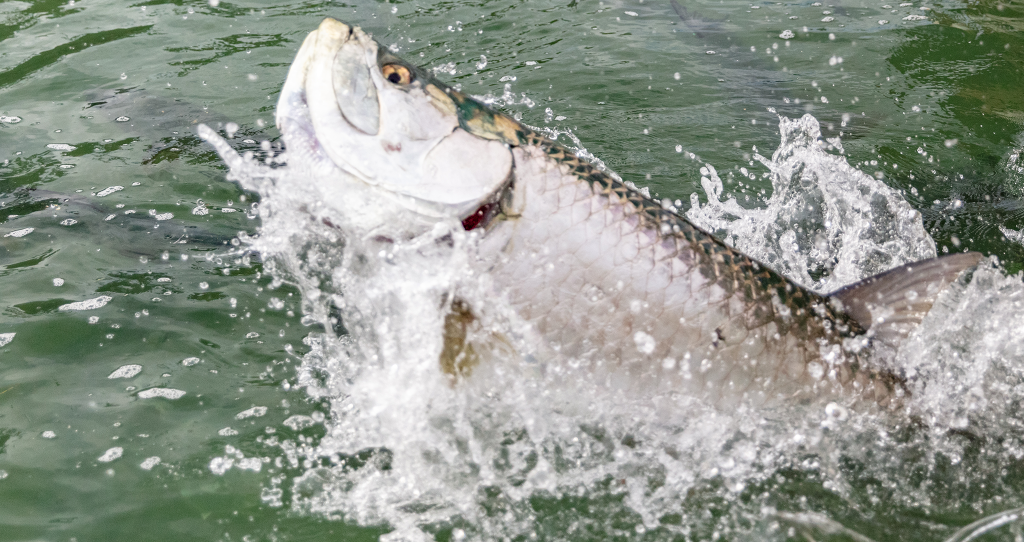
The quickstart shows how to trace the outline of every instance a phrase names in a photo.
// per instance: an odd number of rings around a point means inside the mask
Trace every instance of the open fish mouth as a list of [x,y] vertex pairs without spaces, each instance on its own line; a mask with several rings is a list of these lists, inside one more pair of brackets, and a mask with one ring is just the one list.
[[278,104],[277,123],[292,156],[322,168],[337,170],[345,180],[376,188],[402,207],[426,218],[449,218],[477,220],[485,214],[485,207],[496,199],[512,179],[512,157],[508,147],[514,140],[492,130],[482,135],[469,132],[483,125],[473,122],[474,112],[482,108],[446,86],[432,79],[425,71],[404,62],[382,48],[362,30],[328,18],[306,38],[291,67]]

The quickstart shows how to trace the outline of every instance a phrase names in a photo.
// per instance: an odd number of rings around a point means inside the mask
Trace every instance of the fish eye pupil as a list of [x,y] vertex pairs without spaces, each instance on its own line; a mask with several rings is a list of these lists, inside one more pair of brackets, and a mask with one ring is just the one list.
[[413,78],[409,69],[399,64],[389,64],[382,66],[382,75],[393,84],[400,85],[407,85],[411,83]]

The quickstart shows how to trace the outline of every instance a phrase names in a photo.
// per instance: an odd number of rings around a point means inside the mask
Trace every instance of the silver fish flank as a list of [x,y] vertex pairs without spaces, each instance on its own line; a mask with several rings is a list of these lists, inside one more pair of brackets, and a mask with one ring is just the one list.
[[[633,393],[682,392],[724,408],[783,404],[825,397],[893,406],[907,391],[898,372],[887,363],[907,336],[916,328],[947,284],[982,258],[978,253],[957,254],[902,266],[824,296],[808,290],[726,245],[686,219],[529,128],[434,79],[430,74],[394,56],[359,29],[328,18],[306,38],[289,72],[276,112],[290,162],[303,161],[320,181],[331,183],[343,197],[357,199],[369,210],[354,234],[388,243],[410,238],[444,222],[473,233],[477,242],[475,267],[490,278],[493,300],[511,308],[527,328],[530,344],[518,354],[552,365],[572,363],[603,377],[608,386]],[[456,297],[448,301],[438,368],[456,382],[472,379],[475,367],[502,360],[493,354],[516,342],[482,330],[479,321],[487,306]],[[199,131],[230,163],[239,157],[208,127]]]

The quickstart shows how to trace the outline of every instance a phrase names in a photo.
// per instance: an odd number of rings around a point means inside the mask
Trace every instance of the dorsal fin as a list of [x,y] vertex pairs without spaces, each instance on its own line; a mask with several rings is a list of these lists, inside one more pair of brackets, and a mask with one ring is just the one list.
[[860,324],[862,328],[868,330],[875,341],[897,348],[902,340],[914,330],[931,308],[939,293],[965,269],[974,265],[983,258],[981,253],[969,252],[928,259],[900,266],[838,290],[828,296],[837,307]]

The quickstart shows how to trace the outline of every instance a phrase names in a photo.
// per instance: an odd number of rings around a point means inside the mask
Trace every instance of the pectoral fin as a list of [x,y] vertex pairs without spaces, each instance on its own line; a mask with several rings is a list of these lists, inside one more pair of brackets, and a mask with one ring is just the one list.
[[895,348],[917,327],[928,312],[938,295],[965,269],[977,264],[982,258],[981,253],[969,252],[930,259],[903,265],[843,288],[828,296],[832,303],[868,331],[874,340]]
[[449,312],[446,316],[444,324],[444,340],[443,347],[440,357],[441,370],[453,380],[467,376],[479,362],[479,357],[472,343],[468,339],[470,328],[476,324],[476,320],[467,303],[456,298],[451,304]]
[[469,304],[463,300],[456,298],[451,301],[444,323],[443,332],[443,346],[439,361],[442,372],[447,375],[452,386],[467,378],[482,364],[495,359],[508,360],[516,357],[516,350],[511,340],[503,334],[485,328],[474,314]]

